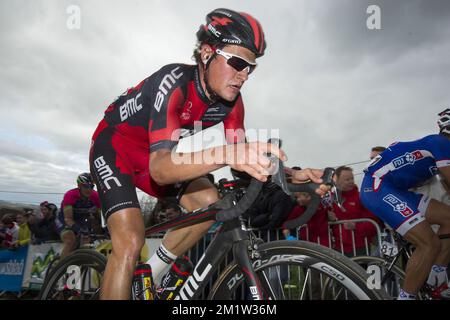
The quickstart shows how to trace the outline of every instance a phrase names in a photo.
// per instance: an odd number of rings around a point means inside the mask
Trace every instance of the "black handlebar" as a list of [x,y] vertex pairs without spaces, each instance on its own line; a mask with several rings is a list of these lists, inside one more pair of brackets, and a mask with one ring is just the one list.
[[[276,184],[287,194],[292,196],[292,192],[305,192],[311,194],[312,198],[311,202],[304,214],[297,218],[284,223],[283,228],[291,229],[303,225],[313,216],[320,204],[322,198],[314,192],[321,185],[312,182],[297,184],[288,183],[286,177],[282,161],[277,158],[268,156],[273,163],[278,163],[278,170],[272,176],[272,181]],[[222,222],[234,219],[241,215],[250,208],[250,207],[256,199],[264,183],[253,178],[245,194],[236,205],[228,209],[223,209],[216,214],[216,220]],[[334,186],[332,178],[334,174],[334,168],[326,168],[322,177],[322,184]]]
[[250,207],[256,199],[260,192],[263,186],[263,182],[253,178],[250,184],[247,189],[246,193],[236,205],[230,208],[219,211],[216,215],[216,220],[222,222],[226,221],[231,220],[239,216],[249,209]]

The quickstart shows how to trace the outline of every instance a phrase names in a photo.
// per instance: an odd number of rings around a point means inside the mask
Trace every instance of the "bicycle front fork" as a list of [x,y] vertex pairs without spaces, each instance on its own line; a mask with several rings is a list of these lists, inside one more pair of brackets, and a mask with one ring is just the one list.
[[263,300],[267,299],[267,295],[265,292],[261,282],[259,278],[254,269],[250,255],[254,248],[248,248],[252,245],[250,241],[239,241],[234,244],[233,249],[233,253],[237,263],[239,267],[243,274],[245,281],[249,288],[252,300]]

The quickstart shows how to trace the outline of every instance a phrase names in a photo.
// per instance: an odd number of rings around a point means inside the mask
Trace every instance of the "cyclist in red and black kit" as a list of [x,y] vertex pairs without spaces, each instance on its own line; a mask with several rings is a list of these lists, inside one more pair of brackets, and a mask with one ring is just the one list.
[[[133,271],[144,242],[144,225],[136,193],[136,187],[155,197],[174,197],[188,212],[208,205],[219,200],[217,189],[204,175],[227,165],[239,171],[244,171],[259,180],[266,181],[271,165],[265,154],[270,153],[286,161],[284,153],[279,149],[267,143],[245,143],[244,120],[244,105],[240,90],[256,67],[256,59],[264,54],[266,44],[263,31],[258,21],[248,14],[225,9],[216,9],[207,15],[205,25],[201,25],[197,35],[198,43],[194,53],[196,65],[174,64],[166,65],[133,88],[129,89],[108,107],[93,136],[90,157],[91,171],[99,192],[103,212],[112,240],[112,253],[109,257],[102,284],[101,299],[129,299]],[[209,221],[200,224],[168,232],[159,248],[149,261],[155,282],[177,257],[183,254],[201,238],[215,221]],[[192,163],[179,163],[174,160],[175,148],[180,138],[192,134],[197,120],[201,130],[223,122],[228,145],[185,154],[183,159],[202,159]],[[298,181],[311,179],[320,184],[322,170],[307,170],[292,172]],[[321,195],[325,188],[316,190]],[[236,152],[239,146],[243,152]]]

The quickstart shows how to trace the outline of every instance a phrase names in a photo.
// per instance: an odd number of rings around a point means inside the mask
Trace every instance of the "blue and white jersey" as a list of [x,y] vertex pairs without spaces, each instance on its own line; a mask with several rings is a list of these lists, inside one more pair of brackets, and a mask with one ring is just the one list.
[[406,190],[414,187],[426,181],[438,173],[438,168],[443,167],[450,166],[450,139],[438,134],[433,134],[417,140],[408,142],[398,142],[391,145],[379,155],[372,160],[364,171],[373,178],[373,188],[375,192],[378,189],[383,181],[387,181],[397,188]]

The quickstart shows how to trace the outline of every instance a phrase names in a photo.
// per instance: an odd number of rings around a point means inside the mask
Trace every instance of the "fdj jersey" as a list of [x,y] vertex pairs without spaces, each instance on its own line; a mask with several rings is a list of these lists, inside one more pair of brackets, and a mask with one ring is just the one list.
[[73,212],[73,218],[76,224],[84,225],[84,220],[89,217],[90,214],[94,214],[100,207],[100,202],[98,194],[95,190],[92,190],[90,197],[86,198],[82,196],[79,189],[75,188],[76,189],[69,190],[64,196],[63,200],[61,204],[61,210],[59,214],[59,219],[64,225],[64,208],[71,205]]
[[430,135],[416,141],[395,143],[371,161],[365,171],[365,175],[362,185],[361,199],[366,207],[385,221],[393,228],[403,235],[413,227],[423,220],[430,200],[428,197],[407,191],[425,182],[438,173],[438,168],[450,166],[450,140],[441,135]]
[[223,121],[226,132],[226,138],[229,143],[244,141],[244,108],[240,93],[233,102],[221,100],[211,104],[202,88],[197,65],[171,64],[165,66],[133,88],[128,90],[108,107],[104,116],[93,136],[90,157],[91,171],[98,188],[106,220],[110,214],[121,209],[133,207],[139,208],[135,186],[152,196],[161,197],[167,194],[168,188],[161,187],[154,182],[149,173],[149,153],[162,149],[173,149],[177,144],[180,137],[188,136],[194,133],[195,122],[200,121],[200,130],[210,127]]

